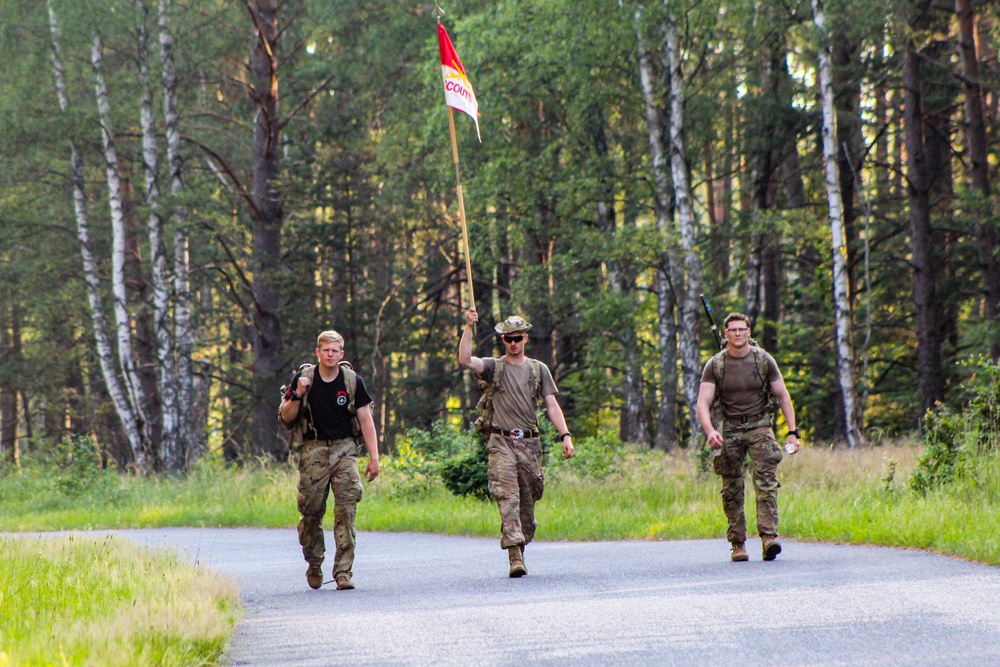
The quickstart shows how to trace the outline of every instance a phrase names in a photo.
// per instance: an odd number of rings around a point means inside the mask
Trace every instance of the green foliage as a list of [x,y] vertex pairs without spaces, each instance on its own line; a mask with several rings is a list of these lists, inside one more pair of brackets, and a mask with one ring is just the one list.
[[925,420],[925,438],[928,448],[909,481],[910,488],[921,494],[926,494],[929,490],[951,482],[962,472],[964,467],[975,462],[976,458],[987,452],[996,451],[1000,430],[1000,365],[986,360],[978,360],[965,364],[973,369],[964,387],[967,400],[960,413],[939,404],[938,410],[928,411]]
[[606,428],[593,436],[586,437],[575,441],[575,455],[570,459],[563,459],[560,453],[561,448],[558,442],[554,443],[553,452],[546,466],[547,471],[562,473],[569,472],[578,477],[599,480],[604,479],[620,471],[622,462],[630,453],[630,448],[621,442],[615,433]]
[[67,436],[53,447],[36,449],[23,457],[21,474],[10,474],[0,490],[0,499],[18,500],[22,499],[40,507],[52,509],[99,504],[113,504],[121,497],[124,479],[112,469],[105,468],[100,454],[92,437],[88,435]]
[[[485,498],[478,489],[479,482],[476,476],[476,462],[468,459],[477,455],[477,449],[485,450],[479,443],[478,433],[472,432],[463,432],[443,419],[432,423],[428,429],[410,428],[403,438],[398,439],[391,457],[387,457],[387,466],[400,474],[393,481],[391,495],[399,499],[426,497],[443,478],[447,487],[458,495],[471,495]],[[482,468],[482,489],[485,494],[485,464]]]
[[488,480],[487,472],[488,468],[488,453],[482,439],[477,437],[473,443],[467,446],[465,451],[445,461],[441,467],[441,477],[446,488],[456,496],[470,496],[484,501],[489,499]]
[[927,450],[909,480],[910,488],[920,494],[926,494],[929,490],[952,481],[955,477],[956,469],[962,455],[962,444],[961,440],[963,431],[962,417],[943,409],[939,411],[929,411],[925,419]]

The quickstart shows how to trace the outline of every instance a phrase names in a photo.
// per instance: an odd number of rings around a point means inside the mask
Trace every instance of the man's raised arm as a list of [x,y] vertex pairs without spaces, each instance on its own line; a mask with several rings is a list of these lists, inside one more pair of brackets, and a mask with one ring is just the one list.
[[474,306],[468,309],[466,313],[466,323],[459,346],[458,357],[460,365],[471,370],[478,375],[482,373],[484,369],[483,360],[472,355],[472,339],[474,335],[475,325],[478,321],[478,314]]

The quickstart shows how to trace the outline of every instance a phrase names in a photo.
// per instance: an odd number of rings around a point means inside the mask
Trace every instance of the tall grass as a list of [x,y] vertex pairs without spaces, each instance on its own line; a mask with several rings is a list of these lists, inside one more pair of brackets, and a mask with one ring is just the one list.
[[191,666],[215,664],[235,623],[237,596],[235,584],[230,580],[180,562],[176,556],[139,547],[124,539],[109,537],[98,540],[75,537],[57,539],[0,537],[0,665],[14,667],[24,665]]
[[[925,549],[1000,565],[1000,455],[996,451],[978,456],[975,466],[961,470],[954,481],[921,494],[910,490],[906,484],[924,449],[912,444],[849,449],[806,448],[779,466],[781,531],[784,537],[803,540],[877,544]],[[185,478],[141,478],[112,476],[112,482],[67,498],[52,478],[28,475],[0,477],[1,530],[151,527],[174,525],[292,527],[299,521],[295,504],[296,469],[290,464],[230,470],[206,465]],[[627,450],[601,454],[599,443],[580,442],[580,458],[565,462],[553,457],[548,463],[545,497],[538,503],[539,540],[680,539],[722,537],[726,531],[717,478],[686,453],[665,456],[657,452]],[[454,496],[445,489],[428,461],[402,463],[384,456],[383,474],[366,488],[358,513],[359,530],[415,531],[497,537],[499,520],[494,504]],[[753,490],[748,478],[746,508],[751,534],[754,528]]]

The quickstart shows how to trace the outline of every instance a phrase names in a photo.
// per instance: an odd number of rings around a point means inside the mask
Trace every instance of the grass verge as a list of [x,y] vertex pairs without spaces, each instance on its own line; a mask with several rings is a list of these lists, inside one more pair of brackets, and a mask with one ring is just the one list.
[[233,581],[180,562],[175,555],[137,546],[125,538],[106,537],[98,540],[78,537],[58,538],[24,538],[0,537],[0,666],[44,665],[175,666],[215,665],[234,626],[237,610],[237,590]]
[[[782,535],[794,539],[918,548],[1000,565],[1000,453],[980,456],[975,467],[952,482],[923,495],[908,490],[906,482],[924,449],[908,445],[888,445],[851,450],[811,447],[785,459],[779,468]],[[298,520],[295,504],[295,469],[287,465],[261,469],[223,470],[206,466],[184,478],[141,479],[115,477],[69,498],[51,476],[0,477],[0,502],[5,508],[0,531],[181,526],[225,526],[294,527]],[[545,497],[538,503],[539,540],[683,539],[723,537],[725,530],[717,478],[688,455],[625,451],[596,475],[586,467],[553,459],[548,466]],[[425,465],[416,472],[386,458],[382,476],[367,487],[358,514],[359,530],[416,531],[493,537],[499,535],[499,518],[494,504],[451,495]],[[747,520],[752,534],[755,520],[752,485],[748,482]]]

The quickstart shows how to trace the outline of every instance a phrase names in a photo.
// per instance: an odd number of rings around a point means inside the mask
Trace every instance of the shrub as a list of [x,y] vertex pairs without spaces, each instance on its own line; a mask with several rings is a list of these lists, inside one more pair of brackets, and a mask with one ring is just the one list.
[[488,481],[488,454],[485,445],[479,437],[474,437],[474,442],[468,445],[462,453],[443,462],[441,466],[441,477],[447,489],[456,496],[470,496],[482,500],[489,500]]
[[953,481],[968,460],[987,451],[996,450],[1000,431],[1000,365],[987,360],[978,360],[967,363],[974,368],[964,389],[968,397],[960,413],[939,404],[935,410],[929,410],[925,418],[925,438],[928,448],[909,479],[910,489],[922,494]]

